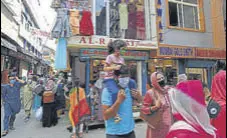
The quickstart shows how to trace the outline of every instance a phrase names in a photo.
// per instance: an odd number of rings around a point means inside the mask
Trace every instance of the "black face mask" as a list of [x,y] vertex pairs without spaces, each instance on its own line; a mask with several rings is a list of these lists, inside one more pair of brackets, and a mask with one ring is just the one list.
[[166,85],[165,80],[163,80],[159,82],[159,84],[162,88],[163,87]]

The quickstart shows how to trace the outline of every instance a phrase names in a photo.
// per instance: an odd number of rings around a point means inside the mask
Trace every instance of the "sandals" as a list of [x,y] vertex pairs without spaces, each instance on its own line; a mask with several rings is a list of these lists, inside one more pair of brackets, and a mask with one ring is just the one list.
[[3,137],[7,135],[8,133],[8,131],[3,131],[1,135]]

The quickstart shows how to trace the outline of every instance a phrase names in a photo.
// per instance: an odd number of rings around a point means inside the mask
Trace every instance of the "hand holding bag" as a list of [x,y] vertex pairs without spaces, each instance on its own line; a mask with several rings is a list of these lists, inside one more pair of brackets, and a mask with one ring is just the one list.
[[[146,114],[141,110],[140,114],[140,118],[145,121],[148,125],[150,127],[154,129],[158,126],[160,121],[161,121],[164,110],[163,108],[160,108],[154,112],[152,110],[151,114]],[[152,100],[152,104],[151,102],[149,108],[152,108],[150,107],[155,106],[156,101],[158,100],[157,97],[153,91],[148,91],[149,95],[146,96],[150,96]]]

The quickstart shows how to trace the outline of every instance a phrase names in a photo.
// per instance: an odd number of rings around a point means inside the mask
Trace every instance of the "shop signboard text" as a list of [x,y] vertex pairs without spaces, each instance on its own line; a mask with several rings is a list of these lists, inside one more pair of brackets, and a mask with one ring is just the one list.
[[[108,51],[104,49],[81,49],[80,52],[80,56],[82,57],[86,57],[101,58],[106,58],[104,57],[108,56]],[[147,52],[139,51],[126,51],[123,55],[124,58],[128,59],[143,60],[147,60],[149,58],[149,54]]]
[[178,58],[194,58],[195,56],[195,49],[190,47],[159,47],[158,54],[159,57],[163,57]]

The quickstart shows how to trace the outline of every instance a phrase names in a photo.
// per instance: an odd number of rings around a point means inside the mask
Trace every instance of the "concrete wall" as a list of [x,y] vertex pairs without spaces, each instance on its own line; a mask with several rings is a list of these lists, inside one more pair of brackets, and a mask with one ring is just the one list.
[[[209,1],[207,0],[203,0],[204,4],[203,11],[204,9],[205,23],[205,32],[196,32],[188,31],[173,29],[168,29],[167,26],[166,28],[168,19],[167,12],[165,11],[163,11],[163,15],[162,20],[164,28],[163,27],[164,39],[163,43],[166,44],[170,45],[187,46],[193,46],[205,48],[210,48],[214,47],[212,31],[211,14],[211,6]],[[163,0],[163,7],[164,9],[168,9],[167,6],[167,0]]]

